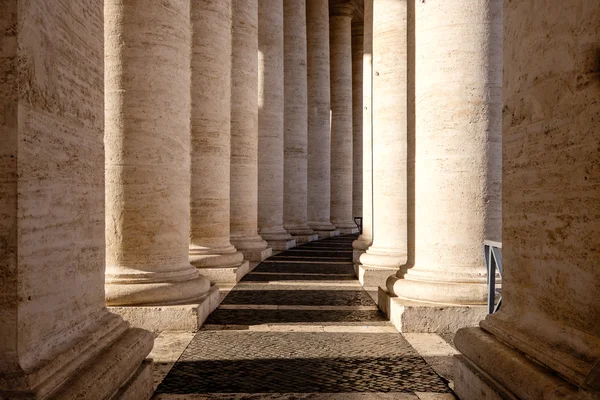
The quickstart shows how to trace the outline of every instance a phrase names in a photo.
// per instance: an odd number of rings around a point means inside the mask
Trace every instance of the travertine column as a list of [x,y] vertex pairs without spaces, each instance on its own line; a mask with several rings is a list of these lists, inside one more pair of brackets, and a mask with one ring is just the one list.
[[330,190],[331,186],[330,173],[331,146],[330,125],[330,94],[329,41],[329,17],[328,0],[306,0],[307,38],[308,131],[308,225],[321,236],[334,236],[340,234],[330,222]]
[[191,201],[190,262],[199,269],[200,273],[214,282],[235,282],[247,272],[248,263],[243,261],[243,256],[230,242],[230,162],[231,58],[231,0],[216,2],[205,0],[198,0],[191,3],[192,36],[191,137]]
[[231,134],[231,174],[230,213],[231,243],[250,261],[261,261],[270,256],[271,250],[258,234],[258,107],[257,99],[258,83],[258,0],[232,0],[232,37]]
[[295,242],[283,227],[284,177],[284,61],[283,24],[283,2],[279,0],[260,0],[258,4],[258,75],[259,79],[258,90],[258,191],[258,211],[259,233],[269,244],[273,249],[282,250],[295,246]]
[[189,263],[190,201],[190,60],[191,34],[189,1],[169,0],[159,3],[149,0],[145,0],[130,4],[117,0],[105,1],[105,52],[106,84],[105,108],[106,122],[105,140],[106,156],[106,240],[107,244],[106,299],[108,306],[135,306],[198,303],[205,300],[211,284]]
[[358,231],[357,227],[353,220],[352,210],[353,184],[353,162],[352,149],[353,145],[352,124],[352,68],[351,23],[354,7],[350,1],[330,4],[330,55],[331,77],[330,81],[331,93],[331,221],[341,233],[354,233]]
[[[502,303],[499,311],[487,317],[478,328],[465,328],[456,333],[455,344],[462,354],[455,361],[455,390],[461,399],[472,400],[499,398],[538,399],[597,400],[600,396],[600,306],[598,299],[600,286],[600,173],[599,104],[597,100],[600,87],[597,71],[598,61],[597,45],[600,41],[600,5],[584,0],[532,0],[527,3],[495,1],[479,2],[481,7],[489,7],[485,15],[494,25],[489,31],[494,40],[492,69],[487,71],[493,75],[495,84],[500,85],[501,64],[495,60],[501,57],[500,40],[504,37],[503,122],[502,143],[503,163],[503,222],[502,251],[504,271],[502,282]],[[493,91],[495,99],[499,97],[497,86]],[[499,25],[504,12],[504,29]],[[532,14],[531,9],[544,10]]]
[[361,254],[365,252],[372,242],[372,232],[373,226],[372,215],[373,211],[372,182],[372,81],[373,77],[372,64],[373,17],[373,0],[364,0],[364,40],[363,49],[362,98],[362,104],[363,112],[361,113],[362,121],[362,172],[361,176],[362,180],[362,232],[358,239],[353,242],[353,259],[356,263]]
[[140,329],[131,329],[123,319],[107,310],[104,297],[105,246],[104,241],[104,188],[103,3],[95,0],[80,0],[75,8],[68,2],[26,1],[8,0],[2,2],[0,17],[2,52],[0,61],[0,224],[0,399],[100,399],[117,398],[148,399],[153,392],[151,364],[144,361],[153,346],[152,334]]
[[363,21],[356,21],[352,23],[352,89],[353,153],[353,180],[352,213],[353,217],[362,217],[363,213],[363,198],[362,194],[363,186],[363,165],[363,138],[362,134],[363,122],[363,77],[364,33],[364,25]]
[[[402,279],[388,282],[388,288],[401,298],[420,301],[458,305],[454,312],[461,316],[460,321],[449,312],[439,323],[439,329],[448,329],[448,323],[455,329],[462,324],[476,324],[485,312],[484,307],[464,309],[464,305],[485,304],[487,295],[485,262],[481,244],[485,239],[500,240],[501,217],[500,194],[501,184],[501,0],[478,0],[469,3],[429,2],[416,4],[416,92],[415,237],[415,264]],[[429,324],[427,329],[436,330],[435,324]]]
[[376,286],[384,284],[388,276],[406,264],[407,258],[407,74],[407,5],[405,1],[387,0],[379,0],[374,4],[373,15],[373,139],[373,242],[365,254],[360,256],[361,269],[359,277],[364,286]]
[[284,115],[284,228],[298,240],[304,242],[316,239],[314,232],[307,224],[307,81],[306,58],[306,9],[305,0],[284,0],[284,100],[285,104]]

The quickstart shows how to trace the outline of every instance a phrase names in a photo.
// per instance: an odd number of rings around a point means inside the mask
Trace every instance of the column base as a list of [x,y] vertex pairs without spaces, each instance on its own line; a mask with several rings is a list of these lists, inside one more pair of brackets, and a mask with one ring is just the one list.
[[[357,240],[353,241],[352,245],[353,247],[353,261],[355,264],[359,263],[359,259],[361,255],[365,253],[372,243],[372,240],[361,235]],[[358,273],[357,271],[357,275],[358,277]]]
[[173,330],[196,331],[200,328],[210,313],[216,309],[220,301],[219,290],[214,284],[206,295],[193,304],[172,305],[162,306],[158,305],[150,306],[141,306],[109,307],[109,310],[120,315],[133,326],[155,332],[167,330]]
[[272,256],[273,250],[271,247],[268,247],[263,249],[237,249],[244,255],[244,259],[245,259],[251,262],[261,262],[268,258]]
[[[0,376],[0,398],[5,399],[13,398],[28,399],[57,398],[71,400],[89,398],[132,399],[149,399],[153,392],[153,383],[150,360],[145,360],[154,345],[151,333],[140,329],[130,328],[122,320],[116,329],[101,337],[87,337],[67,350],[65,354],[70,360],[55,369],[54,363],[59,362],[62,356],[49,362],[47,366],[32,371],[28,374],[17,377]],[[117,337],[112,336],[116,333]]]
[[296,247],[296,241],[293,239],[289,239],[285,240],[267,240],[268,245],[275,251],[282,251],[287,250],[291,248]]
[[592,393],[576,387],[564,380],[553,371],[534,361],[522,353],[508,346],[480,328],[467,328],[459,331],[455,338],[455,343],[458,349],[462,354],[455,356],[454,365],[454,371],[455,391],[461,400],[531,400],[535,399],[554,400],[590,400],[599,398],[598,392]]
[[413,301],[397,297],[389,292],[386,287],[379,287],[378,294],[378,305],[381,310],[393,324],[399,332],[406,333],[445,333],[449,332],[454,333],[460,328],[477,326],[487,315],[487,305],[458,305],[435,303],[429,303]]
[[323,231],[315,230],[315,232],[318,236],[320,240],[321,239],[331,237],[335,237],[340,235],[340,231],[339,230]]
[[250,265],[249,261],[243,261],[242,263],[234,267],[207,267],[198,269],[199,273],[210,280],[211,284],[224,283],[232,283],[234,284],[238,282],[248,273],[250,269]]
[[338,227],[339,232],[343,235],[348,234],[355,234],[359,232],[359,230],[357,227],[351,228],[340,228]]
[[358,279],[362,286],[367,287],[372,287],[376,288],[381,286],[385,287],[387,279],[398,272],[398,268],[393,268],[370,266],[363,265],[357,262],[355,264],[355,271],[357,275]]
[[314,241],[318,240],[319,236],[315,233],[316,234],[306,235],[295,235],[291,237],[296,241],[297,245],[301,244],[305,244]]

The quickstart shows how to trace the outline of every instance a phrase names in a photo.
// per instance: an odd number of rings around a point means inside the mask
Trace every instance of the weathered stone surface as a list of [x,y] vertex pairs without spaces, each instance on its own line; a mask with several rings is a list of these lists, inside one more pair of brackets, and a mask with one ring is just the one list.
[[363,148],[363,136],[362,132],[363,124],[363,82],[364,30],[364,24],[362,20],[357,22],[352,22],[351,30],[352,34],[352,95],[353,149],[352,153],[353,157],[353,172],[352,217],[359,217],[363,216]]

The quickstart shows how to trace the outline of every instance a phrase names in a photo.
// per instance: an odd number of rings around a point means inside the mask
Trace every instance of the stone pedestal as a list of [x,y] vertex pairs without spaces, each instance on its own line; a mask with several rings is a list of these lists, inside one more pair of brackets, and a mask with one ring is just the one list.
[[298,237],[303,242],[309,241],[310,235],[314,235],[314,231],[307,225],[307,195],[308,191],[307,170],[307,79],[306,63],[307,59],[306,42],[306,7],[305,0],[284,0],[284,136],[284,227],[294,238]]
[[[491,398],[595,400],[600,398],[600,323],[598,250],[600,246],[600,187],[597,174],[592,173],[600,164],[600,139],[597,134],[600,105],[594,100],[600,88],[600,83],[589,68],[597,63],[597,53],[588,50],[588,44],[600,41],[600,29],[596,23],[600,15],[600,7],[583,0],[569,2],[535,0],[527,4],[497,1],[475,2],[490,15],[499,19],[504,14],[504,30],[498,23],[492,33],[504,37],[503,96],[504,119],[502,137],[503,175],[503,219],[502,252],[504,271],[502,286],[502,304],[499,311],[487,317],[478,327],[459,330],[454,341],[462,355],[456,358],[456,393],[464,400]],[[530,7],[544,8],[544,13],[527,13]],[[582,11],[577,18],[565,19],[565,15],[574,15],[574,10]],[[567,64],[556,60],[570,60]]]
[[189,262],[190,204],[190,49],[191,42],[190,5],[188,1],[172,0],[158,4],[150,1],[128,5],[116,0],[104,4],[105,24],[105,73],[106,229],[106,304],[112,306],[139,307],[190,304],[200,304],[208,300],[210,284]]
[[258,0],[245,0],[243,1],[232,1],[232,41],[231,102],[231,159],[230,182],[230,229],[231,243],[243,254],[245,259],[253,262],[262,261],[271,254],[266,242],[258,234],[258,100],[257,96],[258,86]]
[[415,138],[415,264],[407,273],[387,281],[387,290],[401,298],[414,301],[460,306],[485,305],[487,300],[486,273],[484,255],[482,249],[484,239],[500,241],[501,231],[501,92],[502,60],[501,2],[484,0],[467,4],[431,3],[417,2],[415,6],[416,52],[415,110],[417,131]]
[[279,0],[261,0],[258,4],[258,75],[259,79],[258,88],[258,212],[259,235],[275,250],[284,250],[295,246],[295,242],[283,226],[284,188],[284,43],[283,20],[283,3]]
[[190,263],[199,269],[200,274],[206,277],[213,283],[235,283],[243,272],[249,270],[242,254],[230,243],[230,173],[231,47],[231,0],[222,1],[217,4],[206,0],[192,1],[191,11],[192,31],[191,142],[191,194]]
[[407,3],[390,0],[383,0],[374,5],[373,16],[373,64],[376,68],[376,73],[373,79],[373,125],[377,127],[373,132],[372,143],[373,155],[373,242],[366,252],[360,256],[359,279],[364,286],[377,286],[384,285],[387,278],[406,264],[407,260],[407,89]]
[[318,240],[319,238],[318,234],[314,233],[316,234],[309,235],[305,235],[301,236],[296,235],[292,236],[294,240],[295,240],[297,245],[303,244]]
[[309,227],[322,237],[332,236],[336,226],[331,224],[330,203],[331,174],[330,169],[331,152],[330,111],[329,20],[328,0],[306,0],[307,44],[307,75],[308,131],[308,204],[307,211]]
[[0,62],[0,161],[0,376],[0,398],[39,399],[128,398],[147,399],[153,394],[150,361],[144,361],[153,346],[152,334],[144,330],[132,328],[119,316],[106,310],[104,296],[105,245],[104,240],[104,149],[103,2],[83,0],[74,7],[69,4],[34,1],[3,1],[0,16],[2,51]]
[[[362,118],[362,140],[360,148],[362,153],[362,171],[361,175],[362,185],[361,195],[362,201],[362,232],[358,239],[353,242],[353,262],[357,264],[361,255],[365,252],[372,243],[373,218],[372,171],[372,76],[372,51],[373,29],[373,0],[364,0],[363,53],[362,64],[362,112],[359,117]],[[353,117],[357,117],[356,111]],[[357,146],[355,146],[355,156]]]
[[330,49],[330,59],[331,127],[331,221],[342,234],[358,233],[358,229],[353,220],[353,208],[352,204],[353,192],[353,168],[352,101],[352,48],[351,23],[354,6],[349,2],[331,3],[330,8],[330,33],[329,37]]

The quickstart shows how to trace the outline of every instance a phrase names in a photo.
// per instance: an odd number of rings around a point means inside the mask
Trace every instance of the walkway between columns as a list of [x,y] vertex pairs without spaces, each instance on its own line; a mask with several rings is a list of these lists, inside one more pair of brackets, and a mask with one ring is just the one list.
[[[308,399],[426,399],[445,400],[454,398],[445,382],[380,312],[370,296],[360,285],[354,274],[351,243],[357,236],[347,235],[309,243],[275,255],[260,264],[234,287],[198,333],[171,333],[170,343],[157,345],[152,355],[155,359],[155,368],[164,375],[170,370],[158,388],[154,399]],[[174,365],[161,359],[179,343],[180,348],[187,346]]]

